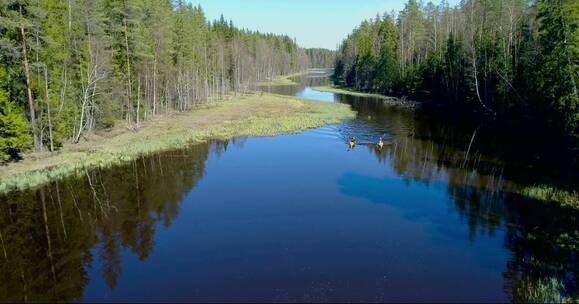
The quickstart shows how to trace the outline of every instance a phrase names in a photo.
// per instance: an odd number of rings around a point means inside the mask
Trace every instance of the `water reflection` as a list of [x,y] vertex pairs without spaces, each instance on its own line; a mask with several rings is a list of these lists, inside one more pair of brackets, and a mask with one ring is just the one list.
[[[579,213],[574,210],[548,205],[517,194],[524,187],[545,183],[572,190],[579,188],[578,168],[576,155],[557,144],[557,139],[545,137],[541,134],[513,128],[494,122],[477,122],[461,120],[449,120],[444,116],[431,117],[434,113],[416,112],[393,108],[386,105],[379,99],[326,93],[323,98],[319,98],[319,93],[312,93],[310,86],[328,85],[320,78],[313,85],[309,79],[301,79],[301,86],[282,89],[276,93],[293,95],[304,98],[338,102],[350,104],[358,113],[358,119],[340,125],[338,129],[342,140],[346,142],[348,138],[355,137],[381,162],[391,167],[397,175],[411,183],[445,186],[453,202],[452,208],[464,219],[469,228],[470,238],[474,240],[477,234],[494,235],[498,229],[506,230],[505,245],[513,253],[504,273],[505,289],[513,302],[529,302],[560,301],[579,298],[578,285],[577,251],[579,244],[579,232],[576,220]],[[344,176],[340,181],[343,193],[364,198],[377,203],[388,203],[393,191],[388,191],[385,186],[392,182],[362,176]],[[376,149],[374,144],[381,135],[386,143],[384,149]],[[400,195],[409,199],[413,194],[407,188]],[[419,206],[397,206],[415,211]]]
[[[458,213],[468,227],[470,242],[476,242],[477,235],[495,236],[499,230],[504,231],[506,248],[511,252],[503,273],[505,291],[512,302],[560,302],[564,300],[577,299],[578,295],[577,247],[579,243],[579,233],[577,229],[578,212],[570,210],[564,210],[512,194],[496,193],[465,184],[449,184],[447,190],[452,200],[451,209]],[[372,202],[392,206],[402,211],[407,216],[417,221],[427,221],[437,229],[433,233],[438,238],[444,236],[451,241],[457,236],[452,227],[448,227],[447,214],[441,213],[428,206],[425,202],[436,203],[421,187],[417,187],[416,183],[431,183],[431,186],[441,186],[437,183],[409,177],[405,186],[399,185],[391,180],[353,174],[347,174],[339,180],[341,191],[347,195],[363,198]]]
[[[204,285],[209,290],[256,290],[263,284],[261,291],[273,294],[269,299],[325,301],[340,298],[382,301],[405,290],[391,287],[408,278],[407,269],[427,271],[416,266],[422,261],[404,261],[412,264],[390,265],[391,277],[373,276],[385,267],[383,257],[413,256],[406,246],[379,247],[372,237],[395,244],[418,235],[404,234],[403,228],[383,225],[401,234],[373,230],[347,212],[348,225],[341,221],[344,205],[329,203],[357,201],[354,211],[369,217],[374,212],[391,221],[399,215],[389,209],[375,209],[359,203],[364,201],[394,209],[405,219],[422,227],[438,244],[455,250],[447,255],[465,258],[457,261],[439,261],[458,277],[468,277],[477,264],[469,260],[506,250],[507,258],[487,267],[503,287],[492,299],[505,297],[514,302],[534,302],[559,301],[579,298],[577,251],[579,245],[578,212],[531,200],[517,194],[522,187],[545,181],[555,181],[573,188],[577,178],[563,156],[558,163],[553,157],[536,161],[534,156],[512,152],[507,139],[495,138],[493,126],[467,124],[460,127],[413,112],[386,107],[379,100],[330,94],[334,101],[351,104],[358,112],[358,119],[298,135],[269,139],[280,145],[253,141],[260,149],[251,150],[242,165],[227,158],[218,179],[201,194],[190,195],[189,200],[217,197],[221,191],[231,191],[225,202],[204,214],[224,216],[233,225],[213,226],[206,224],[219,219],[205,219],[205,230],[192,232],[182,227],[173,234],[209,234],[190,236],[206,246],[185,271],[198,273],[203,279],[191,283],[197,296]],[[186,149],[155,154],[115,168],[87,171],[35,190],[16,192],[0,198],[0,299],[4,301],[80,301],[97,274],[111,290],[119,289],[124,266],[123,253],[128,252],[142,262],[150,260],[155,249],[155,237],[162,228],[173,228],[187,195],[192,193],[205,176],[205,166],[209,158],[226,158],[236,153],[226,153],[233,144],[236,152],[247,151],[244,139],[191,146]],[[351,229],[369,237],[356,240],[360,245],[351,257],[346,255],[342,276],[324,276],[303,257],[313,258],[316,263],[337,260],[354,240],[348,238]],[[266,290],[269,271],[282,278],[284,290]],[[323,84],[327,79],[314,77],[303,80],[299,90],[290,94],[304,93],[312,83]],[[218,242],[229,241],[233,253],[219,261]],[[249,230],[238,235],[252,235],[250,239],[226,237],[230,227]],[[346,152],[345,143],[352,135],[360,141],[353,153]],[[256,261],[274,261],[277,256],[288,265],[260,267]],[[314,191],[302,191],[304,171],[315,184],[309,185]],[[235,277],[236,270],[245,286],[230,286]],[[384,135],[385,147],[378,151],[373,144]],[[261,209],[268,208],[270,217],[255,219]],[[181,257],[180,249],[171,247],[171,258]],[[252,228],[269,231],[259,236],[250,233]],[[456,290],[457,294],[471,292],[479,287],[470,285],[468,290]],[[219,291],[220,299],[228,299],[232,295]],[[304,291],[302,281],[308,281],[311,290]],[[351,282],[372,282],[355,287]],[[240,185],[230,187],[231,182],[240,179]],[[283,230],[275,224],[285,220]],[[212,286],[210,282],[216,282],[229,286]],[[145,288],[142,282],[133,282],[139,288]],[[285,238],[302,243],[285,243]],[[442,252],[433,248],[433,257]],[[374,294],[364,294],[359,290],[369,290]],[[325,218],[340,219],[337,224]],[[405,286],[407,290],[415,290],[416,286]],[[437,294],[423,294],[426,299]]]
[[[578,211],[558,207],[518,195],[520,188],[541,183],[553,183],[569,189],[577,189],[578,178],[573,156],[560,150],[536,151],[538,136],[531,137],[517,136],[515,142],[509,141],[509,134],[501,136],[497,126],[465,124],[458,127],[447,121],[424,118],[425,114],[389,109],[380,102],[369,98],[338,96],[338,101],[350,104],[359,112],[358,120],[341,128],[344,138],[354,135],[366,138],[375,138],[383,133],[389,135],[384,139],[389,142],[382,151],[369,144],[367,150],[381,162],[386,163],[400,176],[412,183],[445,186],[453,203],[452,208],[463,218],[470,231],[470,238],[474,240],[477,234],[494,235],[498,229],[506,230],[505,245],[512,253],[503,273],[505,288],[512,302],[559,302],[572,299],[577,300],[579,296],[577,257],[579,242]],[[359,195],[378,203],[388,203],[385,196],[366,194],[384,192],[384,186],[387,182],[360,176],[349,176],[342,179],[343,191],[352,195]],[[400,194],[411,200],[412,194],[410,190]],[[352,185],[365,185],[363,189],[352,189]],[[416,211],[420,207],[398,206]],[[433,218],[432,213],[423,216]],[[350,179],[365,179],[354,182]]]
[[290,78],[292,80],[297,84],[293,85],[267,85],[259,86],[259,90],[270,93],[293,96],[304,97],[314,100],[334,101],[333,94],[323,94],[311,89],[313,87],[330,85],[329,75],[330,76],[333,70],[325,70],[318,73],[302,75]]
[[129,249],[142,262],[149,257],[154,247],[153,240],[157,222],[169,228],[179,212],[179,207],[184,195],[194,187],[204,174],[204,164],[208,156],[210,148],[217,153],[226,149],[227,143],[198,144],[186,149],[158,154],[141,158],[127,165],[105,170],[86,171],[81,177],[73,177],[58,181],[37,190],[12,193],[2,199],[0,206],[0,239],[2,247],[0,263],[0,298],[4,301],[82,301],[84,288],[89,282],[88,270],[97,259],[102,267],[99,272],[109,288],[114,289],[122,270],[121,251]]

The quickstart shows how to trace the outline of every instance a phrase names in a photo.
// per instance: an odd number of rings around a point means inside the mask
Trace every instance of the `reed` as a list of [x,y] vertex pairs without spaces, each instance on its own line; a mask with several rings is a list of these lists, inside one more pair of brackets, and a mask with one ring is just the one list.
[[563,189],[561,189],[546,185],[536,185],[538,186],[527,187],[521,190],[521,194],[528,197],[538,200],[542,201],[559,203],[560,205],[579,209],[579,193],[575,191],[570,191]]

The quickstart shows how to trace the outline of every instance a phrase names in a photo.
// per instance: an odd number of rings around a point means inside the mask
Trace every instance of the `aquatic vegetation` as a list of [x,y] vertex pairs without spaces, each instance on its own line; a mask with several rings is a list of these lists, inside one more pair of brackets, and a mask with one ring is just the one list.
[[579,194],[575,191],[570,191],[563,189],[559,189],[551,186],[545,185],[538,185],[540,186],[527,187],[521,190],[521,194],[528,197],[542,201],[547,201],[556,202],[564,206],[575,208],[579,208]]
[[564,285],[555,277],[548,279],[544,279],[532,280],[528,278],[522,279],[520,287],[515,289],[514,302],[541,303],[576,303],[579,299],[572,296],[568,296],[564,294]]
[[301,131],[306,129],[339,122],[345,119],[354,118],[355,114],[347,105],[300,100],[291,97],[268,94],[251,94],[228,101],[200,107],[187,114],[178,114],[151,122],[134,132],[125,131],[117,135],[105,134],[105,137],[76,146],[72,145],[64,147],[61,152],[36,159],[29,159],[3,167],[0,179],[0,193],[37,186],[73,174],[83,174],[86,169],[108,167],[132,160],[143,155],[164,150],[184,147],[193,143],[203,142],[212,139],[226,139],[243,136],[270,136]]

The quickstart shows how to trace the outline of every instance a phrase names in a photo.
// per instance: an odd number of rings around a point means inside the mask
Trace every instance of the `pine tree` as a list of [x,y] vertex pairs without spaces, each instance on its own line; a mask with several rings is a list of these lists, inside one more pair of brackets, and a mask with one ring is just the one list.
[[27,122],[22,112],[14,102],[10,101],[10,97],[8,93],[2,85],[6,83],[6,72],[4,68],[0,66],[0,161],[4,162],[17,157],[19,153],[31,147],[31,139],[29,135],[29,131]]
[[380,49],[378,62],[377,81],[377,87],[384,93],[391,94],[395,86],[397,69],[396,55],[397,41],[397,30],[391,16],[385,15],[379,26],[380,45]]
[[541,60],[538,79],[543,95],[547,102],[551,103],[562,119],[565,128],[570,132],[579,135],[578,129],[579,121],[579,99],[577,85],[579,81],[579,2],[571,0],[542,0],[537,3],[541,24],[540,28]]
[[31,31],[38,21],[39,8],[27,0],[14,0],[0,3],[0,15],[3,25],[0,29],[3,33],[3,44],[6,44],[5,48],[10,50],[14,59],[18,58],[21,70],[24,77],[25,94],[28,107],[28,115],[33,138],[34,148],[37,152],[43,148],[40,140],[36,109],[35,98],[33,94],[31,70],[30,65],[30,51],[33,41]]

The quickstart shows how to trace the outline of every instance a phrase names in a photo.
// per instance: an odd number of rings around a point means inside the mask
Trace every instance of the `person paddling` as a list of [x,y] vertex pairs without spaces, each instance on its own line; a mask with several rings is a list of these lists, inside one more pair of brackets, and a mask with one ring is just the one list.
[[382,150],[384,148],[384,144],[382,136],[381,138],[380,136],[379,141],[376,146],[379,150]]
[[352,136],[349,140],[349,148],[352,149],[356,146],[356,139],[353,137]]

